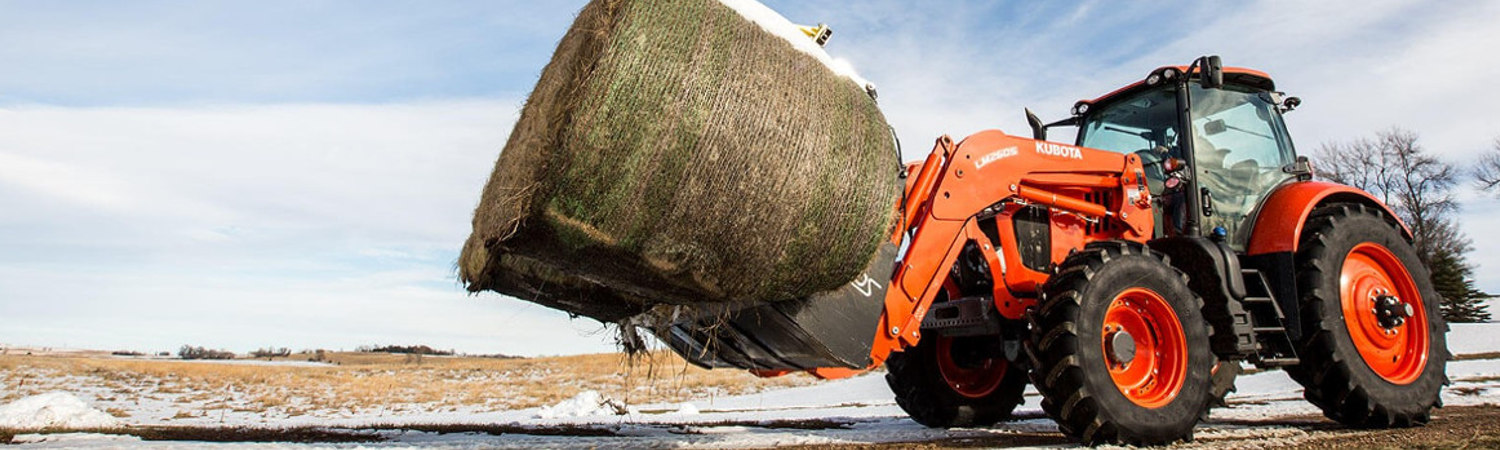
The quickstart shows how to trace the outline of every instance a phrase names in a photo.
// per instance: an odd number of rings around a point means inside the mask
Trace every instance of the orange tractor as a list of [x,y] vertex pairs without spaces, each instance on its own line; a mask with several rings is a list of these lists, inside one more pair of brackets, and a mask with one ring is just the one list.
[[[1066,434],[1087,443],[1155,444],[1190,438],[1194,427],[1232,388],[1242,363],[1282,368],[1305,387],[1305,397],[1336,421],[1361,428],[1425,424],[1446,380],[1446,327],[1426,269],[1418,260],[1410,232],[1388,208],[1363,190],[1315,180],[1307,158],[1297,157],[1281,116],[1300,102],[1277,91],[1270,77],[1261,71],[1223,67],[1216,55],[1182,66],[1159,67],[1142,80],[1101,97],[1076,103],[1069,118],[1046,125],[1027,110],[1033,139],[985,130],[956,143],[941,137],[924,162],[905,166],[906,189],[898,203],[899,225],[865,275],[832,294],[686,318],[654,331],[674,350],[699,366],[744,368],[767,376],[802,370],[827,379],[850,376],[885,364],[897,402],[916,422],[935,427],[985,426],[1007,418],[1029,382],[1042,394],[1041,407]],[[1078,127],[1074,146],[1044,140],[1052,127]]]

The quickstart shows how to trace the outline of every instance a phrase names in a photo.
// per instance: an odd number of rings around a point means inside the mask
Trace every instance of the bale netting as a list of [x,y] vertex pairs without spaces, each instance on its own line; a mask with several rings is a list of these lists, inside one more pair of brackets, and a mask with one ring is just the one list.
[[867,89],[716,0],[594,0],[581,11],[532,92],[484,190],[459,262],[460,275],[469,291],[491,290],[601,321],[620,323],[660,305],[780,301],[838,288],[866,268],[893,226],[899,161],[888,126]]

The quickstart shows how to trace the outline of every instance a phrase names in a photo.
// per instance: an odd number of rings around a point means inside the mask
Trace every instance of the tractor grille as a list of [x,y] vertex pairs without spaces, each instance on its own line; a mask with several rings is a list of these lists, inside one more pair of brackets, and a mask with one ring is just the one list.
[[[1113,234],[1119,230],[1121,226],[1115,219],[1107,217],[1103,217],[1095,222],[1085,224],[1085,233],[1091,235],[1105,233]],[[1114,211],[1115,199],[1115,192],[1109,191],[1093,191],[1084,195],[1083,199],[1088,202],[1098,204]]]
[[1038,271],[1046,271],[1051,261],[1050,211],[1046,208],[1037,206],[1027,206],[1016,211],[1012,220],[1018,245],[1017,250],[1021,258],[1023,265],[1030,269]]

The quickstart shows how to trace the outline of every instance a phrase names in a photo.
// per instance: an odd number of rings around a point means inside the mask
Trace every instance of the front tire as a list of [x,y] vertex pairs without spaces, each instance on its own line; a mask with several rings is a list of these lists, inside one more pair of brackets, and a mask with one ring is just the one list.
[[1033,359],[1033,382],[1043,396],[1042,409],[1058,423],[1062,432],[1087,444],[1114,443],[1153,445],[1191,439],[1192,431],[1213,400],[1211,373],[1217,360],[1209,348],[1210,330],[1202,315],[1203,301],[1189,289],[1183,274],[1167,264],[1163,256],[1139,244],[1125,242],[1090,243],[1084,250],[1069,257],[1044,287],[1044,305],[1033,314],[1036,324],[1026,349]]
[[1002,356],[976,357],[965,351],[965,347],[984,346],[983,339],[999,339],[998,335],[953,338],[932,335],[921,339],[917,346],[890,355],[886,362],[888,371],[886,378],[899,406],[915,421],[925,426],[938,428],[987,426],[1008,418],[1015,407],[1021,403],[1027,380],[1025,367],[1007,360]]
[[[1297,254],[1298,283],[1305,334],[1298,347],[1302,363],[1286,371],[1304,387],[1304,397],[1322,410],[1327,417],[1349,426],[1378,428],[1424,424],[1429,421],[1431,409],[1440,406],[1440,391],[1447,381],[1444,371],[1449,356],[1445,338],[1447,327],[1441,315],[1440,298],[1431,285],[1428,272],[1413,247],[1381,212],[1361,205],[1339,204],[1316,209],[1305,224]],[[1401,317],[1400,325],[1391,326],[1396,317]]]

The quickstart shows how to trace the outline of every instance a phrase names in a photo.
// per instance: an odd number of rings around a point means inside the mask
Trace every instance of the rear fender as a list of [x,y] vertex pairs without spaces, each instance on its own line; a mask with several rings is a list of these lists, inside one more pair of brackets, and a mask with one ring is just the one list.
[[1317,181],[1304,181],[1284,185],[1271,194],[1258,213],[1247,249],[1248,255],[1259,255],[1286,252],[1296,253],[1301,233],[1307,219],[1317,207],[1334,203],[1357,203],[1379,208],[1397,225],[1408,240],[1412,239],[1411,231],[1388,206],[1363,190],[1341,184]]

